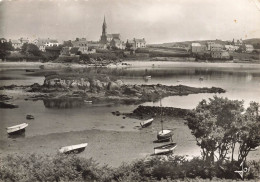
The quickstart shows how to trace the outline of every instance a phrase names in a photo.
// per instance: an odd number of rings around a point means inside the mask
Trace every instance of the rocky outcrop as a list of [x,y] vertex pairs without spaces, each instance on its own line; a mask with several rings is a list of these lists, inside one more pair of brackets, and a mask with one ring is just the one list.
[[18,106],[14,104],[7,103],[3,102],[0,102],[0,108],[9,109],[18,108]]
[[[98,79],[92,78],[94,79],[84,78],[61,78],[57,76],[57,77],[48,78],[48,76],[45,80],[44,83],[41,87],[42,89],[46,91],[48,90],[53,91],[54,88],[58,91],[66,91],[67,89],[78,90],[83,90],[96,93],[97,92],[106,92],[107,90],[111,91],[112,90],[116,90],[120,89],[120,87],[124,85],[123,81],[119,80],[114,81],[110,81],[109,77],[106,76],[102,78],[102,81]],[[39,88],[39,87],[32,87],[32,90],[35,90]]]

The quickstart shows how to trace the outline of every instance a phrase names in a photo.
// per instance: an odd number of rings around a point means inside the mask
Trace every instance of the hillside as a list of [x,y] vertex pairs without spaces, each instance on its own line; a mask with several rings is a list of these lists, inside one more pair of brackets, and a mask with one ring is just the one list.
[[252,39],[247,39],[243,41],[247,44],[260,44],[260,38],[254,38]]
[[[173,42],[158,44],[151,44],[147,46],[154,47],[166,47],[183,46],[187,46],[191,45],[191,43],[195,42],[197,43],[206,44],[206,42],[213,42],[224,45],[227,44],[228,41],[224,41],[217,39],[215,40],[197,40],[189,41],[177,42]],[[260,38],[255,38],[251,39],[247,39],[243,40],[246,44],[255,44],[259,43],[260,45]],[[231,39],[230,41],[232,41]]]

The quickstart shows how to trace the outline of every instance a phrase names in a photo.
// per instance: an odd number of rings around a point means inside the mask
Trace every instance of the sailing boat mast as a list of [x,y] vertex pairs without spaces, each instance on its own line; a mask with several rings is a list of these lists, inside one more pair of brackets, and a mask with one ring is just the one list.
[[161,122],[162,132],[163,134],[163,126],[162,113],[162,106],[161,99],[160,97],[160,102],[161,114]]

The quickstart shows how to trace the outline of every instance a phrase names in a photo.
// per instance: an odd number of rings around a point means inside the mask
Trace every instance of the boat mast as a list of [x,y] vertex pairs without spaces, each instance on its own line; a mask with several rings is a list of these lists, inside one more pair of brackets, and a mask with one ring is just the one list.
[[161,114],[161,122],[162,132],[163,134],[163,126],[162,113],[162,106],[161,99],[160,97],[160,102]]

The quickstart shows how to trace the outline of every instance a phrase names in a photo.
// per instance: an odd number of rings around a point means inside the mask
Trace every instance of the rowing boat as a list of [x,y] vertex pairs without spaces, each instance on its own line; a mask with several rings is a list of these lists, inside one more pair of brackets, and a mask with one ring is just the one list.
[[141,127],[144,128],[151,125],[153,121],[153,118],[140,122]]
[[175,148],[177,147],[177,144],[175,143],[172,143],[168,144],[157,147],[154,148],[154,155],[163,155],[167,154],[172,153]]
[[66,154],[73,153],[79,153],[84,151],[86,146],[89,144],[87,143],[84,143],[80,144],[68,146],[63,147],[59,149],[59,152],[62,153]]
[[7,133],[10,135],[15,134],[19,134],[25,132],[25,128],[29,125],[27,123],[23,123],[21,124],[9,127],[5,128],[7,129]]

